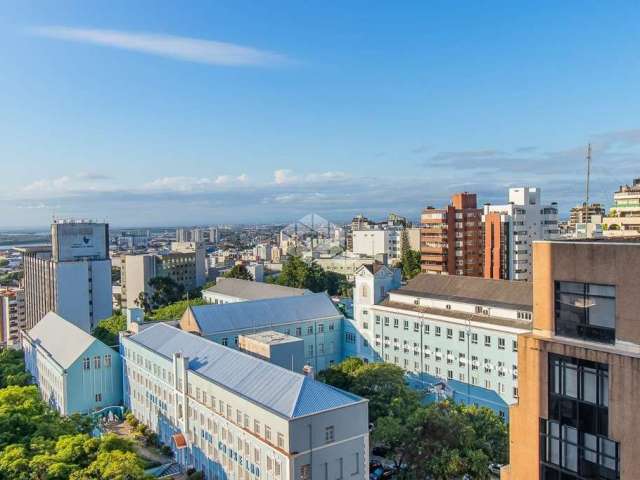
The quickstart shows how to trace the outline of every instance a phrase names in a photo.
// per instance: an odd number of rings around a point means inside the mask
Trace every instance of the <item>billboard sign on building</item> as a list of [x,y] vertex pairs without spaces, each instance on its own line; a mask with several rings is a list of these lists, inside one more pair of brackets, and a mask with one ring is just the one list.
[[108,225],[95,223],[56,223],[52,225],[52,233],[53,255],[55,261],[69,261],[78,260],[83,258],[100,259],[104,259],[108,258]]

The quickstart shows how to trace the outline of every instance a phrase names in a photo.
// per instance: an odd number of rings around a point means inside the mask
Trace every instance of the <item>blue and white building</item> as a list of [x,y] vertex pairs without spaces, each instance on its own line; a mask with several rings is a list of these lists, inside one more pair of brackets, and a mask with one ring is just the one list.
[[26,366],[40,390],[43,400],[62,414],[87,413],[109,406],[120,405],[122,401],[122,371],[120,357],[118,353],[74,324],[64,319],[54,312],[50,312],[29,331],[22,331],[22,345]]
[[172,446],[181,465],[202,471],[207,479],[262,479],[266,480],[321,479],[368,479],[368,408],[366,400],[239,351],[159,322],[136,334],[122,333],[120,341],[124,375],[124,402],[137,418],[156,432],[163,443]]
[[457,401],[490,407],[506,418],[508,414],[508,406],[516,402],[518,397],[517,336],[531,330],[532,308],[532,287],[531,283],[469,277],[420,274],[402,287],[391,269],[379,265],[377,269],[364,267],[357,272],[354,293],[354,321],[345,320],[345,355],[362,357],[366,361],[384,361],[400,366],[407,372],[412,385],[419,389],[432,390],[435,385],[438,390]]
[[269,330],[304,339],[305,363],[319,371],[341,361],[344,357],[342,350],[343,315],[338,311],[329,297],[324,292],[288,297],[209,305],[191,306],[186,310],[180,321],[180,328],[226,346],[238,348],[240,335],[247,335]]

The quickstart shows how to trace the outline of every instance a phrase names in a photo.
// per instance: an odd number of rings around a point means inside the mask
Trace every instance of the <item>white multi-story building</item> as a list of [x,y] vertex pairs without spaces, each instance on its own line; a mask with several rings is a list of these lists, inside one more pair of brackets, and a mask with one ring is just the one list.
[[20,347],[20,330],[26,329],[26,319],[24,289],[8,289],[0,290],[0,347]]
[[372,257],[380,255],[385,255],[389,263],[392,263],[400,260],[402,253],[402,237],[403,227],[390,227],[386,228],[380,228],[364,230],[356,230],[352,232],[352,253]]
[[25,304],[27,320],[27,328],[31,328],[50,311],[54,311],[87,332],[91,331],[99,321],[110,316],[112,312],[112,296],[111,263],[108,247],[109,238],[108,224],[79,221],[56,221],[52,226],[52,246],[22,248],[24,269]]
[[532,276],[532,255],[533,241],[552,239],[559,237],[558,220],[558,208],[556,203],[542,204],[540,188],[535,187],[509,188],[509,203],[505,205],[485,205],[482,219],[484,226],[484,267],[483,272],[485,278],[513,280],[530,280]]
[[530,331],[532,314],[532,287],[530,283],[486,279],[475,277],[420,274],[401,288],[394,272],[385,266],[375,270],[363,266],[357,273],[354,294],[354,317],[351,333],[345,325],[345,355],[353,354],[370,361],[384,361],[400,366],[406,371],[412,384],[422,388],[443,385],[450,397],[457,401],[491,407],[506,418],[509,406],[517,401],[517,335]]
[[124,403],[138,419],[158,434],[160,440],[174,450],[178,464],[201,471],[205,479],[254,480],[369,479],[368,456],[369,445],[367,401],[358,397],[260,359],[159,322],[134,335],[122,334],[120,343],[124,375]]

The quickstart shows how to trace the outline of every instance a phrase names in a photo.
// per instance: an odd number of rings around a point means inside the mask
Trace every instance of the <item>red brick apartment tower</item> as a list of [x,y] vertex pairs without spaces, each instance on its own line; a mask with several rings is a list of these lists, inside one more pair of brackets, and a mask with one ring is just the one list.
[[464,192],[452,195],[451,204],[443,209],[435,209],[428,206],[423,212],[421,218],[421,253],[422,271],[428,273],[475,276],[482,276],[482,210],[477,208],[476,194]]
[[492,212],[485,214],[484,229],[484,278],[495,279],[509,279],[508,271],[509,265],[509,255],[507,243],[508,239],[508,224],[503,223],[500,212]]

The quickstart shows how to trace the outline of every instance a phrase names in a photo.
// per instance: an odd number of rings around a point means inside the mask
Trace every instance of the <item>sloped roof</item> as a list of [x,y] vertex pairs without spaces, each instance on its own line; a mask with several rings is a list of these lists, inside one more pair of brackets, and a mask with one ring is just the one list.
[[95,342],[100,341],[72,323],[66,320],[54,312],[48,312],[28,333],[29,337],[37,344],[51,354],[52,358],[62,367],[67,369]]
[[222,304],[214,304],[195,306],[190,307],[194,318],[204,336],[221,332],[255,328],[260,329],[275,325],[341,316],[340,312],[336,308],[326,293],[312,293],[307,295]]
[[204,291],[231,296],[248,300],[254,300],[272,298],[277,298],[308,294],[308,290],[273,284],[245,280],[233,278],[223,278],[218,279],[216,285],[208,288]]
[[311,379],[301,374],[293,372],[263,360],[162,323],[158,323],[135,335],[127,338],[169,359],[177,352],[189,358],[189,369],[221,386],[242,396],[251,401],[290,419],[363,401],[360,397]]
[[418,275],[401,288],[391,292],[423,297],[444,298],[465,302],[472,301],[481,305],[501,307],[516,307],[531,311],[533,303],[533,287],[531,282],[500,280],[488,279],[477,277],[450,275],[425,274]]

